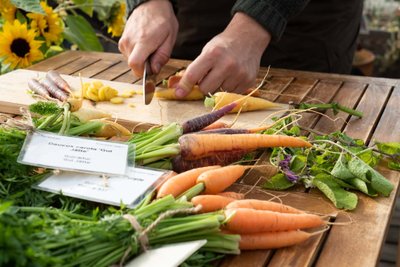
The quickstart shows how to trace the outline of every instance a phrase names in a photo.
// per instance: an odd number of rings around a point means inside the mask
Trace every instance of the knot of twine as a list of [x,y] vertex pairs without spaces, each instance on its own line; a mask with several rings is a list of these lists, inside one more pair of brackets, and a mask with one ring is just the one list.
[[[155,229],[158,224],[164,219],[179,214],[191,214],[199,212],[202,208],[201,205],[197,205],[197,206],[189,208],[184,208],[180,209],[170,210],[160,214],[157,219],[144,229],[140,224],[137,219],[134,215],[128,214],[123,215],[124,219],[128,220],[132,227],[138,233],[138,238],[140,246],[143,251],[147,251],[149,242],[148,233]],[[132,248],[128,247],[123,256],[120,262],[119,266],[123,267],[122,266],[130,252]]]
[[14,128],[25,131],[30,131],[34,130],[35,126],[34,128],[33,121],[31,115],[28,110],[22,107],[20,108],[20,112],[22,115],[22,119],[11,118],[13,117],[7,115],[3,115],[2,113],[1,117],[5,119],[0,123],[3,124],[11,128]]

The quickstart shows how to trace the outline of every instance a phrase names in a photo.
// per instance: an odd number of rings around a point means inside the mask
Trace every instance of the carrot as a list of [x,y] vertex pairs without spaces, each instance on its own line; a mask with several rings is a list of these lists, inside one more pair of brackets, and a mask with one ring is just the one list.
[[235,233],[244,234],[266,232],[285,231],[309,228],[325,225],[325,223],[318,215],[303,213],[305,214],[299,214],[283,213],[265,210],[257,210],[245,208],[238,208],[234,209],[225,209],[225,215],[232,218],[226,223],[226,229]]
[[231,103],[238,101],[238,105],[228,113],[234,113],[240,110],[243,112],[268,109],[280,107],[283,105],[274,103],[262,98],[251,96],[247,98],[243,98],[243,95],[234,93],[224,92],[217,92],[211,97],[207,97],[205,100],[205,107],[213,107],[214,109],[218,109]]
[[28,81],[28,85],[29,89],[33,91],[35,93],[47,99],[51,99],[50,94],[44,86],[37,80],[33,78]]
[[177,175],[178,174],[174,171],[169,171],[165,173],[160,177],[161,182],[156,186],[155,190],[158,191],[163,184],[171,178]]
[[194,205],[194,206],[201,205],[201,212],[205,213],[207,212],[211,212],[223,209],[227,205],[235,200],[234,198],[226,197],[227,196],[213,195],[199,195],[192,198],[191,201]]
[[68,96],[64,91],[57,87],[57,85],[51,80],[47,78],[43,78],[45,79],[41,80],[41,83],[51,95],[52,96],[61,101],[66,101],[68,98]]
[[197,159],[211,154],[217,152],[236,150],[254,150],[259,148],[276,147],[311,147],[312,145],[308,142],[300,138],[296,137],[281,135],[250,134],[237,134],[233,135],[219,134],[187,134],[180,137],[178,141],[180,145],[182,158],[187,159]]
[[201,130],[201,131],[205,131],[210,130],[222,128],[230,128],[229,125],[221,121],[217,121],[209,125],[202,129]]
[[240,234],[241,238],[239,244],[239,248],[242,250],[272,249],[274,249],[291,246],[297,244],[301,243],[305,241],[313,235],[304,231],[296,230],[292,230],[290,231],[269,232],[246,234]]
[[222,192],[217,194],[218,195],[224,196],[238,200],[244,199],[245,195],[244,194],[230,191],[226,192]]
[[266,210],[284,213],[303,214],[304,214],[304,212],[300,210],[294,208],[290,206],[275,202],[262,200],[252,199],[241,199],[243,200],[238,200],[229,204],[226,208],[229,209],[244,208],[248,208],[258,210]]
[[99,137],[104,137],[123,136],[130,136],[131,132],[127,129],[121,125],[115,122],[102,119],[93,119],[95,120],[90,120],[90,122],[97,121],[102,122],[103,126],[93,134],[94,136]]
[[204,167],[190,170],[179,174],[166,181],[159,189],[157,195],[157,199],[171,194],[176,197],[190,188],[196,185],[196,181],[199,175],[204,172],[213,169],[220,168],[220,166],[207,166],[209,167]]
[[204,130],[197,132],[197,134],[246,134],[255,133],[263,131],[271,127],[269,126],[263,126],[265,127],[260,127],[248,129],[238,128],[220,128],[216,129]]
[[106,118],[110,119],[112,115],[104,111],[102,111],[96,108],[89,108],[85,107],[71,113],[82,122],[86,122],[95,119],[99,119]]
[[183,98],[177,98],[175,92],[175,88],[171,88],[161,89],[156,90],[154,96],[161,99],[174,100],[189,100],[187,101],[196,100],[200,100],[204,99],[204,95],[200,90],[198,86],[194,86],[190,93]]
[[231,165],[223,167],[217,169],[209,170],[201,174],[197,179],[197,183],[204,183],[205,187],[204,194],[215,194],[219,193],[223,191],[230,186],[235,182],[244,174],[245,170],[253,166]]
[[202,167],[217,165],[225,166],[233,163],[238,161],[244,157],[249,151],[243,150],[234,150],[232,151],[214,153],[208,156],[204,157],[194,160],[187,160],[183,159],[180,155],[177,156],[172,159],[172,169],[179,173],[192,169]]
[[68,93],[71,93],[71,89],[68,83],[63,79],[59,73],[53,70],[51,70],[47,72],[46,77],[47,78],[57,85],[57,87]]

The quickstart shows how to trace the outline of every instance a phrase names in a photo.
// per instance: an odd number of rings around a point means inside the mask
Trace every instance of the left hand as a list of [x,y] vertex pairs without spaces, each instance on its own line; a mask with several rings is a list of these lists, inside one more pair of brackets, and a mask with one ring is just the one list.
[[243,13],[236,13],[230,23],[224,31],[215,37],[206,44],[201,53],[188,67],[185,72],[176,89],[176,93],[177,97],[183,97],[187,95],[195,84],[199,84],[200,90],[205,94],[212,93],[220,88],[225,91],[241,93],[253,86],[259,70],[261,57],[271,39],[270,33],[250,17]]

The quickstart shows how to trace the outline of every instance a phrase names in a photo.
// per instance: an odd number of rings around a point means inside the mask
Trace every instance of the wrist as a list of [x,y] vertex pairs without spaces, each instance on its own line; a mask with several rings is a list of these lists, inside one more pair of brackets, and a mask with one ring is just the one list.
[[231,21],[225,30],[229,34],[231,33],[243,40],[247,40],[251,42],[255,48],[259,48],[261,55],[267,47],[271,40],[271,34],[261,25],[255,20],[251,17],[244,13],[240,12],[236,12],[233,17]]

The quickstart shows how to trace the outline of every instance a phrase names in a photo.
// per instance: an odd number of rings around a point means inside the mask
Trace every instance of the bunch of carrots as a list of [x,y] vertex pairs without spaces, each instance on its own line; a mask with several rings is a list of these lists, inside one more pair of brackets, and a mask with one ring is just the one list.
[[222,212],[226,219],[223,229],[224,233],[239,234],[241,237],[239,245],[241,250],[268,249],[279,248],[294,245],[303,242],[312,236],[322,232],[318,231],[311,233],[302,230],[313,228],[326,226],[327,222],[320,216],[314,214],[310,214],[286,205],[270,201],[265,201],[253,199],[245,199],[243,194],[232,192],[224,192],[227,188],[240,178],[250,166],[231,165],[223,167],[219,166],[213,166],[198,168],[178,174],[171,172],[165,177],[165,181],[157,188],[157,198],[162,198],[171,195],[179,199],[180,198],[190,199],[194,206],[201,205],[201,213],[218,212]]

